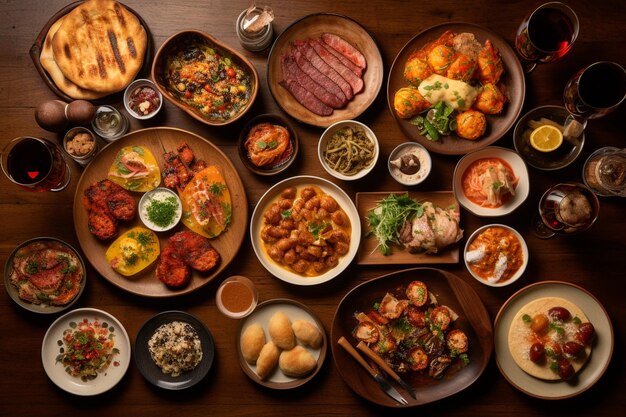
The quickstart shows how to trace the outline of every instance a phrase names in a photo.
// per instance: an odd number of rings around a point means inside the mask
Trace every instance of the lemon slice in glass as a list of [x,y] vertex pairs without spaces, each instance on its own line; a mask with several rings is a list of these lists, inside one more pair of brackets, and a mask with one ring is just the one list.
[[541,152],[550,152],[555,150],[563,143],[563,134],[559,129],[551,125],[543,125],[533,130],[530,136],[530,143],[533,148]]

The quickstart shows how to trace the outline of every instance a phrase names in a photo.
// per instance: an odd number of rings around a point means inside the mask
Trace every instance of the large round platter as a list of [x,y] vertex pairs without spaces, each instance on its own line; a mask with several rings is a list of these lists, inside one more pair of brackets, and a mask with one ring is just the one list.
[[[42,347],[42,361],[44,369],[49,378],[60,388],[69,393],[82,396],[90,396],[100,394],[114,387],[124,376],[131,360],[131,347],[128,335],[122,324],[112,315],[104,311],[91,308],[74,309],[59,318],[49,327],[44,337]],[[114,328],[114,347],[119,349],[119,354],[114,357],[114,361],[105,372],[99,374],[95,379],[88,381],[82,381],[80,377],[74,377],[67,373],[63,364],[56,361],[60,348],[58,342],[62,340],[64,330],[70,329],[70,323],[77,323],[85,319],[92,321],[97,320],[101,323],[105,323]]]
[[[229,265],[237,253],[245,236],[248,213],[247,200],[244,187],[235,167],[225,154],[216,146],[204,138],[184,130],[173,128],[160,127],[135,131],[106,146],[86,168],[78,183],[74,200],[74,223],[81,248],[92,265],[104,278],[120,288],[139,295],[154,297],[166,297],[191,292],[207,284]],[[232,220],[227,230],[210,242],[220,254],[221,260],[217,267],[204,274],[193,270],[190,285],[176,290],[168,288],[155,277],[156,262],[136,275],[125,277],[113,270],[105,258],[105,253],[111,242],[102,242],[87,230],[88,214],[82,203],[84,190],[92,184],[106,178],[110,166],[116,154],[123,146],[141,145],[149,149],[155,157],[161,171],[164,165],[163,152],[173,150],[183,142],[187,142],[197,157],[203,159],[210,165],[218,166],[230,191],[232,202]],[[178,231],[188,229],[180,222],[175,228],[168,232],[158,234],[161,248],[164,248],[168,237]],[[138,215],[132,222],[120,222],[119,227],[120,234],[133,227],[142,225]],[[138,202],[142,193],[132,193]]]
[[[258,384],[269,388],[281,390],[289,389],[298,387],[310,381],[319,371],[323,366],[327,351],[328,342],[325,330],[323,324],[315,314],[305,305],[294,300],[286,299],[272,299],[259,304],[253,313],[240,322],[235,342],[237,347],[238,356],[241,368],[248,377]],[[265,379],[262,380],[256,373],[256,366],[247,363],[242,354],[240,340],[243,333],[248,326],[257,323],[263,327],[268,341],[270,340],[268,332],[268,323],[272,316],[278,311],[282,311],[288,316],[292,323],[296,320],[302,319],[316,325],[322,334],[323,338],[322,346],[318,349],[314,349],[307,347],[304,348],[309,350],[317,360],[317,366],[311,373],[302,378],[295,378],[284,375],[277,366],[275,370]]]
[[[71,245],[59,239],[51,237],[37,237],[26,241],[18,245],[11,253],[7,259],[4,270],[4,282],[6,290],[10,297],[20,306],[25,309],[36,313],[45,314],[54,314],[66,310],[76,303],[82,294],[86,285],[87,276],[87,272],[83,258]],[[83,278],[80,284],[80,288],[73,299],[64,305],[56,306],[44,303],[36,304],[26,301],[20,298],[19,292],[18,288],[10,282],[10,277],[13,266],[14,257],[18,250],[35,242],[48,242],[59,243],[65,246],[69,251],[73,252],[77,259],[79,260],[83,270]]]
[[[434,26],[418,34],[407,43],[397,55],[391,68],[387,88],[387,93],[389,108],[400,128],[408,138],[421,144],[430,151],[443,154],[460,155],[485,147],[501,138],[514,124],[522,109],[525,93],[525,82],[523,69],[513,50],[504,39],[484,27],[468,23],[453,22]],[[508,100],[502,113],[498,115],[487,115],[488,130],[484,136],[474,141],[461,139],[454,135],[446,136],[436,142],[431,141],[419,134],[417,128],[410,123],[410,119],[400,119],[395,113],[393,104],[395,92],[401,88],[410,85],[403,75],[405,64],[411,54],[437,38],[447,30],[457,33],[472,32],[478,41],[484,44],[485,40],[489,39],[500,52],[504,65],[505,71],[500,82],[503,86]]]
[[[60,89],[46,70],[41,66],[40,57],[44,43],[51,26],[58,20],[70,12],[84,1],[76,1],[65,6],[51,17],[46,23],[37,37],[30,49],[29,54],[40,76],[47,86],[59,97],[68,102],[74,100]],[[142,66],[138,74],[138,79],[141,74],[145,74],[149,73],[152,62],[150,58],[152,47],[152,37],[148,26],[142,17],[134,10],[124,3],[124,6],[128,11],[136,16],[146,31],[146,52]],[[123,94],[123,90],[120,92],[111,94]],[[100,101],[100,99],[94,101]]]
[[[584,392],[596,383],[608,368],[612,355],[614,343],[614,334],[610,318],[602,305],[594,296],[584,289],[571,283],[556,281],[543,281],[523,288],[514,294],[504,303],[496,317],[494,331],[496,362],[502,374],[514,387],[527,394],[534,397],[553,400],[569,398]],[[519,310],[531,301],[543,297],[559,297],[570,301],[580,307],[595,328],[595,339],[592,346],[592,352],[587,362],[571,382],[541,380],[531,376],[525,372],[515,363],[508,346],[508,333],[513,319]]]
[[[383,63],[381,53],[372,36],[365,28],[355,21],[345,16],[326,13],[319,13],[306,16],[294,22],[282,32],[274,42],[268,58],[267,78],[270,91],[277,104],[288,114],[301,122],[316,126],[327,127],[340,120],[347,120],[356,118],[372,104],[381,89],[383,81]],[[358,49],[366,57],[367,67],[363,74],[364,89],[351,100],[345,108],[336,110],[329,116],[318,116],[304,107],[284,88],[278,84],[283,78],[281,66],[281,56],[289,50],[291,41],[304,40],[318,37],[325,32],[330,32],[340,36]]]
[[[180,390],[192,387],[204,379],[211,368],[215,357],[215,347],[213,338],[207,327],[197,317],[182,311],[166,311],[153,316],[144,323],[137,334],[134,347],[135,355],[135,362],[140,372],[151,384],[167,390]],[[187,323],[194,328],[200,340],[203,355],[201,360],[193,370],[184,372],[176,378],[168,374],[163,373],[153,360],[148,347],[148,342],[157,329],[162,325],[175,321]]]
[[[411,407],[428,403],[448,397],[468,387],[479,378],[488,364],[493,348],[491,339],[493,332],[490,318],[486,309],[478,295],[467,282],[452,274],[442,270],[430,268],[413,268],[385,275],[365,282],[352,289],[341,301],[334,316],[331,331],[331,348],[336,367],[345,383],[360,396],[377,404],[390,407]],[[469,364],[453,373],[447,373],[443,379],[430,383],[413,382],[416,393],[416,400],[405,394],[408,405],[400,405],[385,394],[364,368],[360,365],[344,350],[336,343],[343,335],[353,346],[358,342],[351,334],[356,324],[354,313],[372,306],[374,302],[380,301],[387,291],[409,284],[412,280],[419,280],[425,283],[430,291],[437,297],[439,304],[448,306],[458,314],[459,318],[455,323],[455,327],[461,329],[467,334],[469,342]],[[406,378],[407,383],[411,382]]]
[[[297,285],[305,286],[321,284],[334,278],[347,268],[357,253],[361,235],[361,227],[357,210],[351,199],[340,187],[325,179],[313,176],[296,176],[282,181],[274,185],[261,197],[254,210],[250,226],[250,235],[254,251],[261,264],[274,276],[286,282]],[[265,252],[260,235],[261,230],[264,224],[264,212],[285,188],[292,187],[302,188],[311,185],[316,186],[336,200],[346,213],[351,223],[352,230],[349,252],[339,259],[338,265],[324,273],[314,277],[306,277],[287,270],[276,263]]]

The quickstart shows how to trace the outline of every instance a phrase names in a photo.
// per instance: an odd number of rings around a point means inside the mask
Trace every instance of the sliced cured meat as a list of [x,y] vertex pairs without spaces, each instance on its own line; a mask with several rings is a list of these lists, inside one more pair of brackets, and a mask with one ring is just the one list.
[[341,77],[349,83],[354,94],[357,94],[363,90],[364,83],[362,79],[355,74],[334,55],[328,51],[320,41],[316,40],[310,40],[308,43],[315,51],[319,56],[322,59],[332,68],[341,75]]
[[338,97],[327,90],[322,86],[313,80],[310,76],[303,72],[292,57],[287,55],[281,57],[281,64],[284,76],[287,80],[291,79],[297,82],[314,95],[325,104],[333,108],[339,108],[345,105]]
[[356,75],[361,79],[364,69],[356,65],[348,59],[338,51],[333,48],[329,45],[322,41],[319,43],[324,46],[328,52],[334,55],[338,59]]
[[300,69],[312,78],[316,82],[326,89],[326,90],[335,95],[342,101],[344,105],[347,104],[349,98],[347,97],[339,86],[329,78],[323,74],[307,60],[299,50],[293,48],[290,53],[293,58]]
[[328,116],[333,113],[333,109],[322,102],[320,100],[294,80],[282,80],[279,84],[285,88],[295,97],[297,101],[309,110],[314,113],[321,116]]
[[367,65],[365,57],[361,52],[341,37],[335,34],[329,33],[324,33],[321,37],[324,43],[330,46],[339,52],[356,65],[361,68],[365,69]]
[[354,93],[350,85],[340,74],[323,60],[309,43],[304,41],[295,41],[293,44],[311,63],[314,66],[323,74],[329,78],[339,86],[348,99],[352,99]]

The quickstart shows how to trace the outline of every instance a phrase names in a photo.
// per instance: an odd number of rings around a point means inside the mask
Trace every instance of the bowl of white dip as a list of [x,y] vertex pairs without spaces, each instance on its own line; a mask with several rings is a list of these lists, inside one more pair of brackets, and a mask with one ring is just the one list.
[[406,142],[399,145],[390,153],[388,161],[388,168],[391,175],[395,180],[401,184],[411,186],[422,183],[428,176],[432,167],[432,161],[429,153],[425,147],[418,143],[412,142]]

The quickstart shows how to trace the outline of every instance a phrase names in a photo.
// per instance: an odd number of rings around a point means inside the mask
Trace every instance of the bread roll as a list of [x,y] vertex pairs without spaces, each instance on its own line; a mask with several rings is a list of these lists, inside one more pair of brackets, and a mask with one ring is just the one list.
[[293,322],[292,328],[297,339],[301,343],[314,349],[318,349],[322,345],[323,339],[322,334],[316,325],[310,322],[305,320],[300,319]]
[[295,334],[294,334],[289,317],[283,311],[277,311],[270,319],[268,326],[269,334],[271,339],[280,349],[289,350],[293,348],[296,344]]
[[279,360],[280,351],[274,342],[270,341],[264,345],[259,354],[258,358],[256,362],[256,372],[260,379],[264,379],[271,373],[276,366]]
[[243,357],[249,364],[256,364],[257,360],[262,349],[266,342],[265,332],[260,324],[254,323],[246,328],[241,337],[240,344]]
[[297,378],[305,376],[315,368],[317,362],[314,356],[305,348],[300,345],[296,345],[293,349],[281,352],[279,360],[279,366],[282,372],[287,376]]

